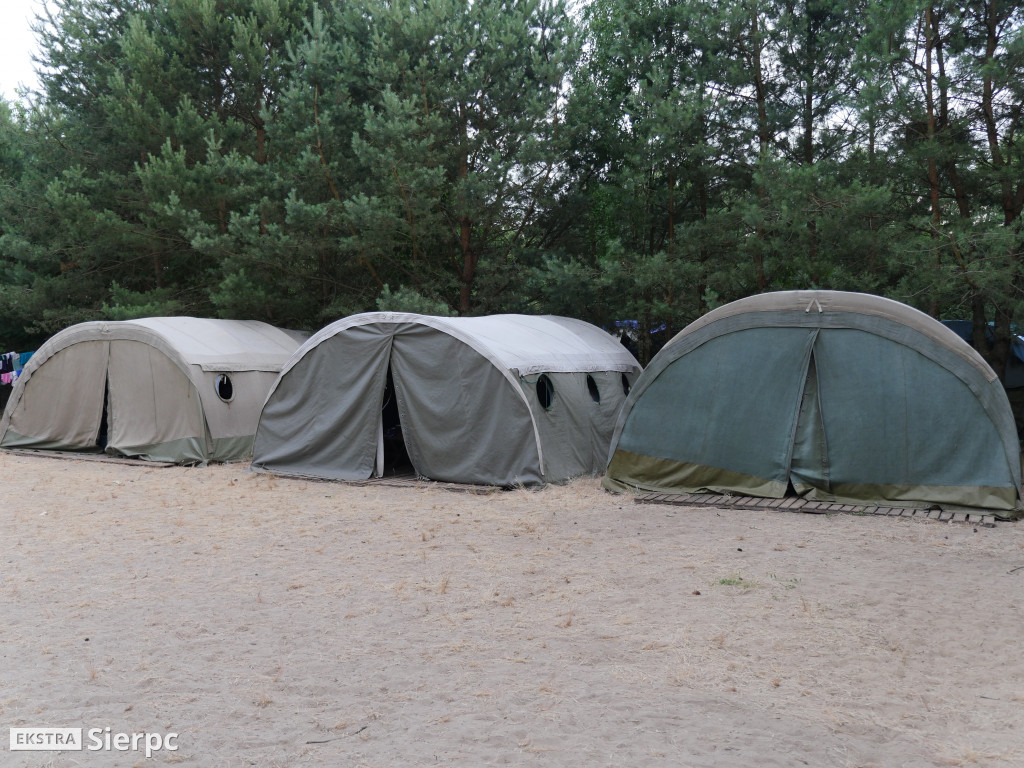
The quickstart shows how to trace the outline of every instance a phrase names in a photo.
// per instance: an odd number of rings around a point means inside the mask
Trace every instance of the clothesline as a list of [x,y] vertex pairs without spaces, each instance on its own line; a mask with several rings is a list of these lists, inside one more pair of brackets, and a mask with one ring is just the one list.
[[20,352],[12,351],[0,354],[0,384],[7,385],[13,384],[21,373],[25,365],[35,352]]

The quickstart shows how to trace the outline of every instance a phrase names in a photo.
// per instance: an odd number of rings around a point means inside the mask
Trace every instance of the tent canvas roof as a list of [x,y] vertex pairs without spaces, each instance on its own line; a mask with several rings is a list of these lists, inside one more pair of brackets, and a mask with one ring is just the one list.
[[137,326],[152,331],[160,336],[179,353],[185,362],[199,366],[204,370],[228,371],[239,370],[257,370],[278,371],[295,350],[296,340],[294,334],[259,321],[235,320],[217,320],[189,317],[159,317],[125,321],[119,325],[123,327]]
[[791,319],[800,314],[823,314],[835,317],[855,315],[897,322],[925,336],[955,354],[975,368],[990,382],[999,378],[980,355],[968,345],[962,344],[958,334],[919,310],[897,301],[875,295],[852,292],[817,290],[795,290],[759,294],[735,301],[718,308],[699,318],[682,330],[667,343],[666,347],[679,342],[705,327],[728,318],[766,313],[763,326],[804,325],[803,321]]
[[333,323],[311,337],[305,348],[312,349],[321,341],[352,327],[377,323],[417,323],[438,329],[468,344],[500,367],[521,376],[542,372],[634,371],[638,365],[631,354],[608,333],[584,321],[555,316],[535,316],[511,314],[476,317],[446,317],[426,316],[409,313],[371,312],[352,316]]

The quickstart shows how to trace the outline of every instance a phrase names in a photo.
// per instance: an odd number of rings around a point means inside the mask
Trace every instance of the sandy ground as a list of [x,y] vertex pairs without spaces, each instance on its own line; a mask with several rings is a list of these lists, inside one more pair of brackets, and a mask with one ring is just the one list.
[[[561,487],[478,496],[429,488],[400,489],[299,481],[252,474],[243,466],[163,468],[0,454],[6,505],[0,517],[0,716],[2,766],[427,766],[440,765],[651,766],[1024,766],[1024,524],[1001,523],[994,529],[905,519],[639,505],[605,492],[590,478]],[[92,727],[127,733],[178,733],[177,749],[155,752],[149,761],[141,751],[9,752],[8,727]]]

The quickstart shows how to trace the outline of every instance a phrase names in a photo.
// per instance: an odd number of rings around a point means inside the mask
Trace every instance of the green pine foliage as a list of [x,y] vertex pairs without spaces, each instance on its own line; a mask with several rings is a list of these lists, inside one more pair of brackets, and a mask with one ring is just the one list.
[[[906,301],[938,317],[975,319],[981,351],[1001,371],[1024,309],[1024,172],[1020,135],[1024,96],[1024,12],[1020,4],[938,0],[600,0],[568,5],[561,0],[354,0],[53,0],[39,18],[41,89],[20,103],[0,105],[0,333],[11,346],[27,346],[76,321],[166,314],[254,318],[310,330],[349,313],[376,309],[435,313],[556,312],[611,326],[617,320],[637,321],[640,357],[646,363],[656,344],[712,307],[758,291],[814,287],[874,292]],[[981,338],[991,322],[996,341]]]

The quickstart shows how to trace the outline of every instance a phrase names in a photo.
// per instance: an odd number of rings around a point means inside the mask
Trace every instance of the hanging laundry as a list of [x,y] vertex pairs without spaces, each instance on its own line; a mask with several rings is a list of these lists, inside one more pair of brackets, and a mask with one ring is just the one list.
[[[23,369],[25,364],[33,355],[34,351],[30,352],[20,353],[16,351],[12,351],[0,354],[0,375],[13,374],[19,373]],[[13,376],[8,379],[0,379],[0,383],[7,384],[11,384],[16,376]]]

